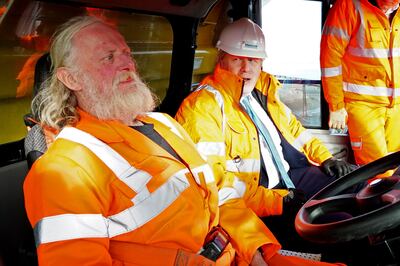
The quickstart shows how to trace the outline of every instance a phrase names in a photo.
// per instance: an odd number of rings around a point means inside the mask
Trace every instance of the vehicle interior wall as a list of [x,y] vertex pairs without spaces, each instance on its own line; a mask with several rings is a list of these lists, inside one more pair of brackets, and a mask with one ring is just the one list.
[[32,96],[34,66],[39,57],[48,50],[49,42],[51,36],[58,25],[74,16],[88,14],[105,18],[111,23],[117,26],[126,39],[133,52],[141,75],[158,96],[162,99],[168,86],[172,48],[172,30],[170,24],[164,17],[83,7],[62,5],[37,1],[29,1],[24,5],[20,5],[17,0],[7,6],[7,10],[3,13],[0,28],[1,35],[0,40],[0,72],[1,70],[0,81],[1,86],[0,93],[0,143],[5,143],[23,138],[26,132],[22,118],[24,114],[29,113]]
[[[0,14],[0,74],[0,130],[0,144],[6,143],[22,139],[26,134],[26,129],[23,122],[23,116],[30,111],[30,104],[32,99],[33,75],[35,64],[38,58],[49,49],[49,41],[56,27],[73,16],[89,14],[105,19],[116,26],[123,35],[132,50],[132,54],[136,61],[140,75],[148,84],[161,101],[164,99],[170,82],[171,61],[173,44],[173,31],[167,18],[162,16],[86,7],[78,5],[57,4],[43,1],[3,1],[0,4],[3,10]],[[214,66],[217,51],[214,47],[216,26],[221,18],[220,14],[226,6],[228,1],[221,1],[211,11],[207,17],[202,19],[198,29],[197,38],[197,49],[195,55],[193,74],[193,83],[200,81],[206,74],[211,72]]]

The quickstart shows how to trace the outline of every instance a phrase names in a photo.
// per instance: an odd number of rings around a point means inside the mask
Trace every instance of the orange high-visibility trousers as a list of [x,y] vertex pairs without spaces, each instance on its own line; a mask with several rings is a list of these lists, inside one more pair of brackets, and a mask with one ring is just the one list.
[[[398,104],[391,107],[380,106],[380,104],[356,101],[346,102],[346,109],[348,113],[348,124],[350,139],[355,158],[357,164],[363,165],[378,159],[392,152],[399,151],[400,149],[400,105]],[[394,171],[386,171],[388,172],[378,176],[380,177],[391,176]]]

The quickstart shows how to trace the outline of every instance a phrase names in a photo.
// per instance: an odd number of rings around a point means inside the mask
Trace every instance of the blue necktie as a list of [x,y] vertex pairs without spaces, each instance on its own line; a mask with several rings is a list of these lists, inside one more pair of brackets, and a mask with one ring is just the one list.
[[287,188],[295,188],[294,184],[288,175],[285,169],[282,161],[277,150],[270,134],[268,130],[265,125],[261,121],[257,115],[253,110],[250,103],[249,99],[250,95],[245,97],[241,101],[246,111],[256,126],[258,131],[266,142],[272,157],[273,161],[280,176]]

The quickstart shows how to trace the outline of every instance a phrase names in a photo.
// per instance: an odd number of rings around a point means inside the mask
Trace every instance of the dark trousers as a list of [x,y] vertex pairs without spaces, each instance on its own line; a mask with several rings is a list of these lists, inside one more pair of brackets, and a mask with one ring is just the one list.
[[296,188],[302,190],[305,194],[307,199],[308,199],[323,188],[335,180],[337,178],[330,176],[326,175],[318,166],[309,165],[304,167],[298,168],[290,168],[289,175],[294,184]]
[[[310,252],[310,248],[307,242],[300,237],[297,233],[294,226],[295,218],[298,210],[292,210],[281,214],[283,215],[275,216],[263,217],[262,220],[274,234],[285,249],[290,249],[300,251],[306,251]],[[296,164],[297,168],[291,168],[288,173],[296,188],[304,191],[307,200],[308,199],[327,185],[336,179],[327,175],[318,167],[310,164],[306,161],[303,160],[303,164]]]

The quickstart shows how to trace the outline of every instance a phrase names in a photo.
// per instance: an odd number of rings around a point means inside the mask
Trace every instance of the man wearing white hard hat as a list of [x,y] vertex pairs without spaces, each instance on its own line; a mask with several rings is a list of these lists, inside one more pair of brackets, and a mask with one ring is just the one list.
[[[219,50],[218,62],[212,75],[205,78],[197,89],[186,98],[176,114],[176,118],[183,126],[195,142],[200,153],[211,164],[218,177],[221,214],[232,212],[233,206],[242,200],[258,217],[287,214],[292,218],[304,201],[337,178],[351,171],[350,165],[343,161],[336,160],[321,141],[309,134],[288,108],[278,99],[278,90],[281,86],[278,80],[270,74],[262,71],[262,62],[266,56],[264,35],[260,27],[247,18],[242,18],[227,26],[222,32],[216,46]],[[242,217],[238,222],[249,217]]]

